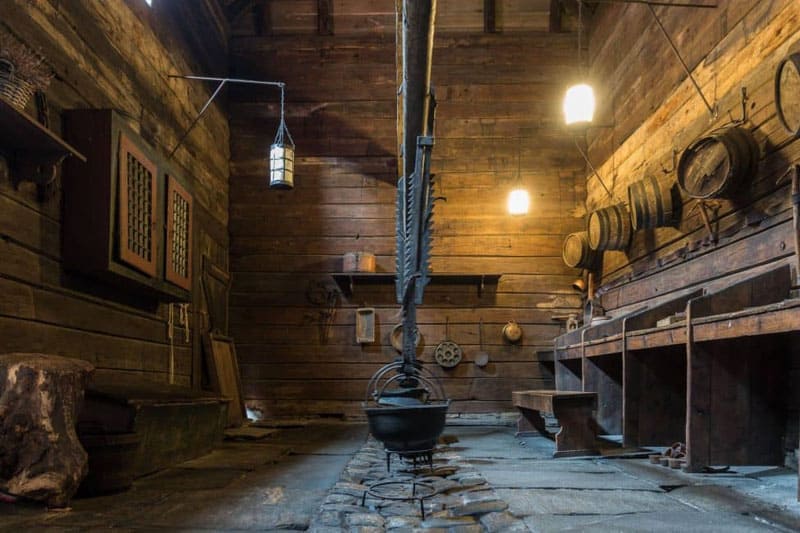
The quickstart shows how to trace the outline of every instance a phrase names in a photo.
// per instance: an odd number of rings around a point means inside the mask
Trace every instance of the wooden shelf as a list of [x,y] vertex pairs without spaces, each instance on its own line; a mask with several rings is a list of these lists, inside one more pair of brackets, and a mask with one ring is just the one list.
[[[394,284],[395,280],[395,273],[367,273],[350,272],[346,273],[333,273],[332,276],[339,286],[342,291],[345,295],[352,295],[356,284],[371,285],[383,285]],[[478,290],[478,296],[480,297],[486,284],[497,284],[502,274],[476,274],[454,273],[433,273],[429,275],[431,284],[463,284],[476,285]]]
[[59,164],[66,156],[73,156],[86,163],[86,157],[48,129],[4,101],[0,98],[0,122],[3,126],[0,130],[0,149],[10,157],[10,163],[15,184],[24,180],[29,180],[38,183],[45,183],[53,178],[55,165]]
[[[696,290],[655,306],[638,310],[611,321],[565,334],[555,340],[555,373],[557,389],[590,391],[599,393],[600,405],[595,416],[598,427],[611,432],[621,427],[625,446],[664,445],[677,441],[689,443],[686,468],[691,472],[700,471],[709,464],[782,464],[786,421],[781,401],[791,384],[783,384],[780,376],[797,363],[796,353],[791,348],[800,334],[800,299],[790,299],[791,278],[789,265],[782,265],[712,293]],[[677,314],[687,318],[667,324],[663,319]]]

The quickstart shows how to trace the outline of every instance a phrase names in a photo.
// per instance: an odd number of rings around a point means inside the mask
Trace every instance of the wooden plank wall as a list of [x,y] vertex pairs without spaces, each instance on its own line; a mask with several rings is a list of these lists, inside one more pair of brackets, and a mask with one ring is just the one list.
[[[350,250],[375,252],[379,272],[393,272],[396,160],[394,19],[381,19],[382,30],[369,33],[342,30],[371,22],[351,12],[358,2],[334,2],[333,35],[316,36],[316,23],[301,32],[268,36],[268,27],[257,32],[248,16],[233,31],[231,62],[234,76],[286,81],[288,125],[297,145],[294,191],[268,191],[266,154],[279,119],[275,92],[243,90],[232,92],[231,261],[232,270],[231,331],[236,340],[247,403],[265,416],[314,415],[358,415],[369,377],[396,355],[387,338],[398,319],[393,285],[356,285],[353,297],[341,296],[327,337],[324,329],[326,291],[337,289],[329,274],[342,270],[342,254]],[[503,273],[498,286],[487,286],[479,299],[475,285],[430,285],[419,313],[423,360],[431,364],[434,348],[444,337],[449,319],[449,337],[463,347],[466,360],[449,372],[435,367],[454,403],[453,413],[511,410],[510,390],[553,386],[534,354],[564,330],[550,316],[577,310],[581,300],[569,286],[579,272],[565,267],[560,256],[564,234],[581,228],[582,220],[573,216],[586,194],[575,178],[583,175],[583,163],[570,138],[557,129],[563,78],[573,69],[575,36],[537,32],[483,34],[483,13],[475,11],[476,30],[465,34],[447,30],[448,2],[440,4],[432,76],[439,101],[433,162],[438,194],[448,198],[436,206],[433,267],[436,272]],[[377,342],[361,346],[355,343],[355,311],[361,305],[377,308]],[[533,209],[527,217],[511,218],[505,212],[505,196],[517,182],[529,188]],[[525,333],[520,347],[503,342],[501,328],[510,318],[519,321]],[[478,347],[478,322],[484,321],[484,343],[492,362],[482,370],[471,363]],[[393,10],[393,2],[359,3],[387,5],[386,14]]]
[[[688,17],[684,8],[655,9],[709,100],[719,103],[719,117],[713,121],[644,5],[609,6],[596,14],[590,44],[592,75],[598,92],[600,122],[615,124],[613,128],[595,131],[590,144],[590,158],[600,164],[600,174],[608,177],[617,198],[626,198],[626,185],[650,173],[673,180],[672,150],[683,151],[689,144],[716,128],[742,116],[741,87],[747,88],[747,129],[752,131],[760,146],[761,158],[756,175],[750,176],[741,194],[731,200],[720,200],[716,223],[720,237],[717,246],[709,242],[698,211],[691,212],[697,202],[684,197],[683,216],[679,227],[637,232],[627,252],[605,252],[601,291],[606,308],[634,306],[652,298],[668,297],[671,293],[692,286],[713,286],[729,283],[731,276],[739,278],[777,262],[787,262],[794,253],[789,222],[791,218],[788,185],[776,186],[776,179],[800,156],[800,146],[779,124],[774,107],[773,82],[776,65],[800,40],[800,5],[789,0],[720,0],[718,9],[694,9]],[[587,210],[610,204],[609,198],[593,178],[588,180]]]
[[[6,162],[1,160],[0,175],[0,352],[35,351],[85,359],[96,365],[98,372],[124,376],[135,374],[154,381],[168,381],[169,355],[166,306],[64,272],[61,265],[60,211],[61,197],[57,181],[41,200],[30,182],[13,189]],[[60,131],[60,111],[73,108],[114,108],[130,118],[130,125],[162,152],[168,153],[209,95],[207,86],[167,78],[167,74],[196,72],[202,67],[170,25],[182,7],[165,5],[151,10],[142,0],[74,1],[4,0],[0,26],[42,53],[57,75],[47,94],[52,129]],[[227,116],[214,104],[174,157],[189,181],[195,200],[195,272],[201,272],[199,258],[206,253],[221,265],[227,265],[227,193],[229,149]],[[201,377],[197,364],[200,347],[193,337],[186,343],[182,331],[176,331],[175,383],[198,385]],[[226,36],[205,28],[205,43],[220,43],[222,55],[213,56],[226,62]],[[196,21],[209,16],[209,2],[198,2],[191,7]],[[200,318],[198,297],[192,308],[193,327]],[[214,63],[221,73],[227,68],[225,63]],[[204,57],[201,64],[213,62],[212,57]],[[199,284],[194,284],[195,295],[199,294]]]
[[[741,86],[748,94],[746,128],[752,131],[761,148],[761,161],[738,198],[720,201],[716,222],[720,235],[718,245],[708,241],[699,213],[689,214],[696,202],[684,197],[683,214],[679,227],[637,232],[627,252],[605,252],[600,299],[607,309],[622,311],[697,288],[713,291],[783,263],[795,263],[788,185],[775,185],[788,166],[800,159],[800,143],[785,131],[776,117],[772,85],[777,65],[790,51],[800,50],[800,3],[793,0],[718,0],[718,9],[685,11],[677,8],[655,9],[708,99],[719,104],[720,116],[713,121],[644,5],[609,6],[596,12],[590,43],[591,68],[599,102],[600,122],[614,124],[614,128],[595,131],[590,144],[590,158],[601,163],[600,174],[611,178],[614,194],[624,199],[627,185],[649,173],[673,179],[672,150],[682,151],[687,145],[734,118],[741,118]],[[797,416],[800,400],[796,388],[789,384],[783,405],[787,410],[786,449],[794,451],[797,443]],[[786,344],[791,356],[785,372],[786,383],[796,383],[800,372],[800,351],[794,335]],[[588,179],[587,209],[607,206],[610,201],[596,180]]]

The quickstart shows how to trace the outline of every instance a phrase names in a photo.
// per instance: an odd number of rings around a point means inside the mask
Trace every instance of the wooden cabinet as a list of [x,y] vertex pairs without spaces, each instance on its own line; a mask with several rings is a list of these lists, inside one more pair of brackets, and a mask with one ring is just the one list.
[[67,161],[64,168],[63,183],[63,218],[62,253],[65,268],[121,286],[149,293],[163,300],[189,300],[191,285],[192,198],[179,174],[111,110],[71,110],[64,113],[63,129],[66,138],[87,156],[87,162]]

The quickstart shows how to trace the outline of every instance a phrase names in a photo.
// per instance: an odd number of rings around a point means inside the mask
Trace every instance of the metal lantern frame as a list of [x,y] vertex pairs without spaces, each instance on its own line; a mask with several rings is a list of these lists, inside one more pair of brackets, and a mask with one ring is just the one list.
[[275,86],[280,88],[280,121],[276,135],[270,147],[269,155],[270,171],[269,169],[270,188],[288,190],[293,188],[295,144],[286,124],[285,119],[285,82],[260,80],[184,75],[169,75],[170,78],[177,78],[200,81],[212,81],[219,82],[217,87],[169,154],[171,158],[195,126],[222,89],[227,83],[269,86]]

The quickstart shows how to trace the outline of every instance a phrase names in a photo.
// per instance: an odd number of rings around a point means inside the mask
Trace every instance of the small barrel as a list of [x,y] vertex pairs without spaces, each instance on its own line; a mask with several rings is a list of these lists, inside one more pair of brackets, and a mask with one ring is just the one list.
[[634,231],[659,227],[675,225],[679,218],[680,198],[676,196],[676,191],[672,180],[669,185],[661,183],[654,176],[648,176],[642,180],[632,183],[628,188],[631,224]]
[[598,255],[589,245],[588,233],[585,231],[568,234],[565,239],[562,248],[562,257],[565,264],[570,267],[577,268],[591,269],[595,264]]
[[758,145],[750,131],[740,127],[729,127],[711,135],[697,140],[682,153],[678,163],[677,173],[679,186],[692,198],[705,199],[731,196],[756,172],[760,154]]
[[627,210],[622,203],[605,208],[600,209],[590,213],[588,224],[588,235],[590,247],[594,250],[622,250],[628,247],[632,232],[630,216]]

